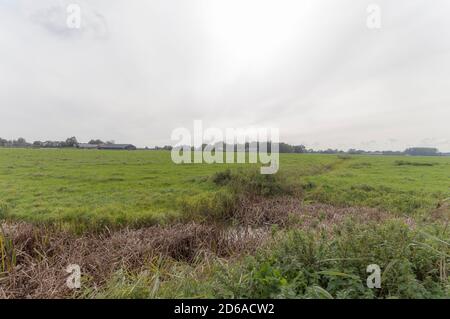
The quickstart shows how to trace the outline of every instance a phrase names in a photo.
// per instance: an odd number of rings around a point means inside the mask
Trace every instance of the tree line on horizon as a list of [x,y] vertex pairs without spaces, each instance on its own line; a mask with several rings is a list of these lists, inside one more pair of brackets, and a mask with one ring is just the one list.
[[[295,153],[300,154],[304,153],[319,154],[339,154],[362,155],[400,155],[423,156],[435,156],[450,155],[450,153],[440,153],[437,148],[427,147],[414,147],[408,148],[403,151],[392,151],[388,150],[382,151],[369,151],[358,149],[350,149],[346,151],[335,149],[317,150],[307,149],[305,145],[292,145],[282,142],[278,144],[279,153]],[[63,141],[36,141],[29,143],[22,137],[15,140],[8,140],[0,137],[0,147],[37,148],[63,148],[76,147],[79,143],[76,137],[72,136]],[[251,151],[260,151],[260,142],[248,142],[244,144],[236,144],[232,145],[234,151],[240,150]],[[99,139],[92,139],[87,143],[93,145],[114,144],[114,141],[103,141]],[[146,147],[147,150],[163,150],[170,151],[174,148],[169,145],[161,146],[157,146],[150,148]],[[215,145],[211,145],[209,149],[221,150],[226,150],[227,145],[224,143],[218,143]],[[184,146],[194,151],[207,149],[208,144],[203,144],[202,147]],[[267,145],[267,151],[271,152],[272,143],[263,142]],[[222,145],[221,149],[219,148],[218,144]]]
[[[76,137],[72,136],[62,141],[53,141],[49,140],[45,141],[35,141],[31,143],[27,142],[24,138],[21,137],[16,140],[7,140],[0,137],[0,147],[23,147],[28,148],[26,147],[47,148],[57,148],[76,147],[79,143]],[[99,139],[91,139],[88,144],[96,145],[109,144],[114,144],[114,140],[104,142]]]

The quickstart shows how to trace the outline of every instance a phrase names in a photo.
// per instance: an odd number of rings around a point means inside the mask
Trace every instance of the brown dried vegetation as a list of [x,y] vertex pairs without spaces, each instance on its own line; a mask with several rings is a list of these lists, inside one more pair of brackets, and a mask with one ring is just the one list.
[[224,228],[216,226],[191,223],[187,224],[180,224],[164,227],[155,226],[136,230],[127,229],[99,234],[88,234],[80,237],[68,232],[57,231],[50,228],[43,229],[25,223],[5,224],[3,237],[12,239],[15,256],[15,266],[0,276],[0,297],[7,298],[52,298],[70,296],[72,292],[66,288],[65,282],[68,275],[65,270],[69,264],[79,264],[84,276],[89,279],[91,285],[97,286],[102,284],[115,272],[121,269],[137,272],[143,270],[145,266],[161,256],[179,261],[193,262],[198,258],[211,254],[222,257],[248,252],[260,244],[266,235],[243,228],[238,231],[230,231]]
[[357,221],[380,221],[390,218],[389,214],[375,209],[363,208],[338,208],[322,204],[306,205],[300,200],[290,197],[244,199],[233,213],[233,223],[227,226],[222,223],[182,223],[166,226],[155,226],[138,229],[107,230],[101,233],[88,233],[80,236],[48,226],[37,226],[25,223],[3,223],[0,238],[1,242],[8,242],[9,246],[0,246],[2,262],[10,267],[0,268],[0,298],[54,298],[75,297],[74,292],[66,287],[66,279],[68,275],[65,270],[69,264],[77,264],[82,268],[83,279],[92,287],[101,287],[116,272],[123,269],[137,273],[145,270],[148,265],[160,258],[190,263],[206,260],[212,256],[227,258],[234,257],[253,252],[269,238],[272,225],[283,227],[321,228],[328,229],[347,218],[353,218]]

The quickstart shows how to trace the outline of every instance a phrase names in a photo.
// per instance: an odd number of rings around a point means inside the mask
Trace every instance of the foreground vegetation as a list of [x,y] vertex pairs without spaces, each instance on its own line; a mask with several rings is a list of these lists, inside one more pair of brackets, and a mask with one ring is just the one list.
[[[450,187],[450,157],[403,157],[300,154],[281,154],[280,172],[275,175],[260,175],[255,164],[196,164],[174,165],[167,151],[88,151],[64,149],[0,149],[0,218],[3,224],[0,234],[0,297],[120,297],[125,298],[190,297],[277,298],[448,298],[450,294],[448,268],[450,261],[450,237],[448,228]],[[79,263],[83,271],[83,288],[74,292],[65,287],[65,267],[71,263]],[[369,289],[366,285],[366,266],[377,263],[382,269],[382,289]]]
[[[340,298],[450,298],[450,284],[446,268],[450,257],[449,236],[443,233],[443,228],[438,226],[428,228],[428,232],[409,229],[402,221],[392,220],[381,224],[371,223],[364,225],[347,220],[339,229],[335,228],[333,234],[318,230],[301,230],[297,229],[274,234],[274,240],[254,255],[239,262],[229,263],[220,259],[211,267],[206,270],[201,268],[171,263],[165,264],[154,264],[155,269],[150,276],[143,273],[137,277],[121,272],[116,273],[105,288],[98,292],[87,292],[93,296],[103,298],[188,298],[192,297],[201,298],[323,298],[327,299]],[[369,264],[378,264],[382,270],[382,285],[380,289],[369,289],[365,281],[368,276],[366,269]],[[444,234],[446,241],[440,239]]]

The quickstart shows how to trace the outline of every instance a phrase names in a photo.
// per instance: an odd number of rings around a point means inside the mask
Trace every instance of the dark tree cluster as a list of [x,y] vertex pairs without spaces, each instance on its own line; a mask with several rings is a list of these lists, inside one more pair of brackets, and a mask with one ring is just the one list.
[[88,143],[88,144],[95,145],[100,145],[105,144],[102,140],[98,139],[91,139]]
[[25,139],[20,137],[16,140],[9,140],[1,138],[0,139],[0,146],[3,147],[28,147],[32,145],[25,140]]
[[43,141],[34,141],[33,144],[34,147],[45,148],[58,148],[75,147],[78,143],[76,137],[72,137],[68,138],[64,141],[49,141],[51,140]]
[[0,137],[0,147],[28,147],[51,148],[75,147],[78,143],[76,137],[71,137],[63,141],[35,141],[32,143],[27,142],[24,138],[19,138],[16,140],[7,140]]
[[407,155],[418,156],[434,156],[439,155],[439,152],[437,148],[419,147],[413,147],[415,148],[410,148],[406,149],[404,153]]

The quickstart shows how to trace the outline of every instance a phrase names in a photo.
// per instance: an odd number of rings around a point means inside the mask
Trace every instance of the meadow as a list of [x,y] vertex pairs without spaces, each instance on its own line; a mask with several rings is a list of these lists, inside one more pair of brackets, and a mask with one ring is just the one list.
[[[149,298],[153,297],[340,298],[420,298],[449,296],[448,271],[450,251],[448,226],[450,189],[450,157],[366,156],[307,154],[280,154],[280,171],[274,176],[257,174],[258,164],[173,164],[168,151],[117,151],[58,149],[0,149],[0,218],[3,224],[0,240],[0,297],[40,296],[49,297],[47,291],[56,291],[59,297],[92,297]],[[86,288],[74,294],[64,288],[63,263],[75,261],[91,268],[85,278]],[[382,264],[387,287],[375,292],[364,286],[365,266],[370,261]],[[47,277],[47,281],[23,282],[23,273],[28,277]],[[37,275],[35,266],[36,262],[45,264]],[[80,246],[78,254],[70,242]],[[21,262],[21,273],[14,271]],[[2,281],[2,272],[9,281]],[[27,238],[34,238],[31,245]]]
[[[179,203],[182,199],[203,195],[210,195],[220,189],[210,178],[213,174],[227,169],[245,169],[252,164],[173,164],[170,158],[170,151],[135,151],[131,152],[86,150],[0,149],[0,202],[9,209],[2,212],[9,217],[32,222],[84,222],[115,225],[162,223],[171,218],[182,214]],[[285,175],[290,182],[299,184],[304,191],[304,199],[337,205],[352,205],[378,207],[395,212],[407,214],[434,208],[440,200],[450,197],[450,157],[420,157],[344,156],[305,154],[281,154],[280,174]]]

